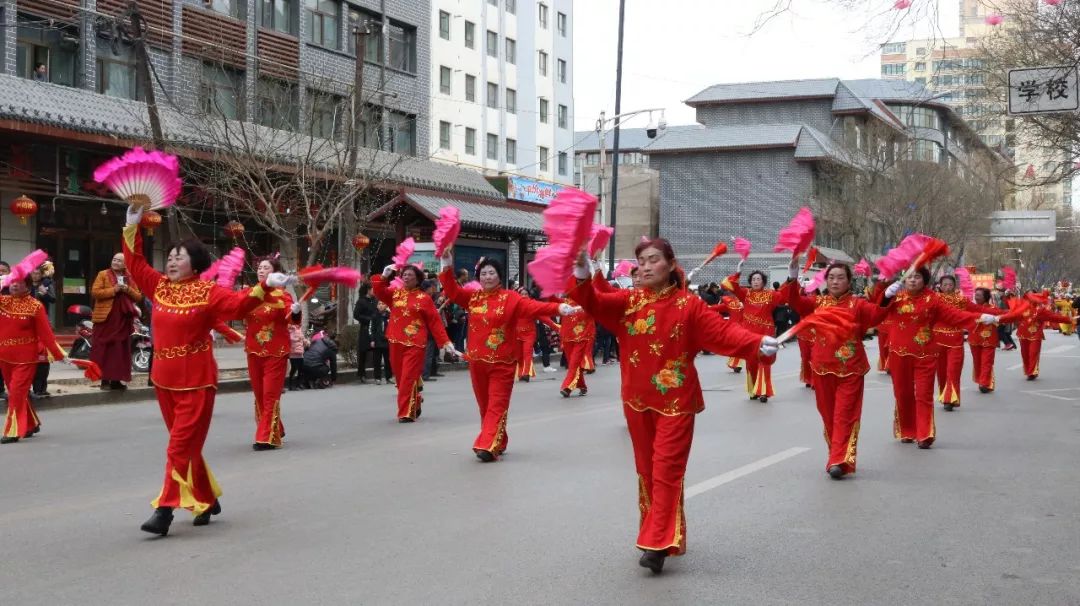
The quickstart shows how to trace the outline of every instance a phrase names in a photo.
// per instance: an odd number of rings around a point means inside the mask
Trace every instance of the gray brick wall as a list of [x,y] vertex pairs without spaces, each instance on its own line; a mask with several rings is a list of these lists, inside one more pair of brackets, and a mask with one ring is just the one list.
[[835,117],[831,114],[832,100],[812,100],[738,104],[701,107],[696,110],[696,120],[707,127],[760,124],[803,124],[817,129],[824,133],[828,133],[832,126]]
[[[718,241],[740,236],[750,239],[754,246],[754,254],[744,267],[744,272],[787,263],[781,256],[770,255],[778,233],[799,208],[808,204],[812,185],[810,164],[795,162],[791,149],[717,153],[675,154],[655,154],[650,157],[650,167],[660,172],[660,236],[671,241],[684,266],[691,268],[700,263]],[[737,257],[732,253],[708,266],[695,282],[717,281],[733,271]]]

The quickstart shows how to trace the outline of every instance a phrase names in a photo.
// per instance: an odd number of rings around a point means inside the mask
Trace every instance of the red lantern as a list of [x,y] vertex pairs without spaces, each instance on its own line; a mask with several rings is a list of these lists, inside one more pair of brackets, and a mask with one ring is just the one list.
[[157,211],[149,210],[144,213],[139,225],[145,229],[146,229],[148,235],[153,236],[155,228],[159,227],[163,221],[162,217]]
[[10,211],[20,219],[21,224],[28,225],[28,218],[36,215],[38,208],[38,204],[25,195],[22,195],[15,199],[10,206]]
[[243,224],[236,220],[232,220],[227,223],[224,228],[224,233],[228,236],[235,240],[239,239],[244,234],[245,230]]
[[359,233],[352,239],[352,243],[354,247],[358,252],[363,250],[370,245],[370,240],[365,234]]

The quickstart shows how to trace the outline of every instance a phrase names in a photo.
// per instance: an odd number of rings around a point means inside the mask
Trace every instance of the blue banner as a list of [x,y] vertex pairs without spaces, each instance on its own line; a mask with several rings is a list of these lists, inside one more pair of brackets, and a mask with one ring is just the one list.
[[507,199],[516,200],[547,205],[565,186],[510,175],[507,179]]

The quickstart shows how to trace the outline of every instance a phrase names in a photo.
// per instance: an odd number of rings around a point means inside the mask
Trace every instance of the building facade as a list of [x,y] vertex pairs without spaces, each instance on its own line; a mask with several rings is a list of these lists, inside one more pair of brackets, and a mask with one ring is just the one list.
[[478,169],[489,175],[514,175],[563,184],[571,183],[573,166],[573,36],[574,20],[571,0],[431,0],[430,7],[432,61],[430,68],[431,91],[430,140],[429,151],[433,159]]

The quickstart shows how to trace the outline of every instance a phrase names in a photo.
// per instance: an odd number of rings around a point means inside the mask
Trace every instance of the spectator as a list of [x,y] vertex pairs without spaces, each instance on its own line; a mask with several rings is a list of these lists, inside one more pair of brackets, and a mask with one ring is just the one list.
[[[51,262],[47,262],[30,273],[31,282],[31,295],[44,305],[47,318],[50,312],[51,305],[55,300],[55,294],[52,281],[53,269]],[[40,355],[32,385],[31,397],[50,397],[47,388],[48,379],[50,372],[50,364],[47,353],[43,351]]]
[[384,378],[389,385],[392,380],[389,356],[389,344],[385,333],[389,317],[389,308],[384,304],[379,302],[371,323],[370,340],[369,345],[372,355],[373,376],[376,385],[382,385]]
[[310,346],[304,354],[302,367],[304,381],[314,387],[321,389],[333,385],[337,377],[337,368],[336,359],[338,348],[333,333],[320,333],[313,338]]
[[[438,372],[438,359],[439,349],[434,339],[429,332],[429,336],[425,354],[425,363],[422,377],[424,381],[433,381],[438,380],[434,377],[441,377],[445,375]],[[438,284],[437,280],[425,280],[421,285],[421,289],[432,298],[437,310],[441,302],[438,292]]]
[[[0,375],[0,401],[7,401],[6,392],[5,381],[1,373]],[[10,264],[0,260],[0,277],[11,273]],[[0,294],[8,294],[6,288],[0,291]]]
[[33,80],[43,82],[49,82],[49,78],[47,68],[44,63],[36,63],[33,73]]
[[94,281],[91,293],[94,305],[92,319],[94,325],[90,359],[100,367],[102,376],[101,389],[123,390],[131,380],[132,355],[131,342],[135,319],[139,314],[138,306],[144,297],[133,283],[129,284],[123,253],[117,253],[112,259],[110,268],[99,272]]
[[370,332],[370,325],[376,314],[376,301],[371,292],[371,285],[366,282],[360,286],[358,299],[354,308],[353,317],[359,324],[359,330],[357,340],[357,356],[358,376],[361,383],[366,383],[366,377],[367,359],[372,339]]
[[290,364],[290,370],[288,380],[288,387],[290,391],[303,389],[303,360],[306,346],[309,344],[304,334],[303,328],[300,323],[294,322],[290,322],[288,326],[290,341],[290,352],[289,356]]
[[[998,324],[997,328],[998,332],[999,340],[1005,351],[1010,351],[1014,350],[1018,347],[1012,337],[1013,324]],[[998,307],[1003,310],[1009,310],[1008,301],[1014,296],[1008,292],[998,291],[999,295],[998,303]]]

